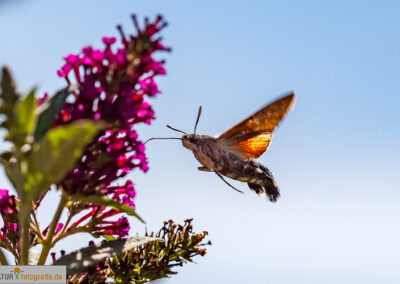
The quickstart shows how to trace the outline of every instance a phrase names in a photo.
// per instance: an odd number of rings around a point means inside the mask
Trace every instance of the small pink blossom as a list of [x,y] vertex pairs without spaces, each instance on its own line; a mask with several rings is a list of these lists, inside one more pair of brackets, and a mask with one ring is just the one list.
[[93,234],[96,235],[116,235],[120,237],[121,238],[127,236],[129,232],[130,228],[128,219],[126,217],[122,216],[116,221],[103,221],[103,223],[98,225],[95,225]]

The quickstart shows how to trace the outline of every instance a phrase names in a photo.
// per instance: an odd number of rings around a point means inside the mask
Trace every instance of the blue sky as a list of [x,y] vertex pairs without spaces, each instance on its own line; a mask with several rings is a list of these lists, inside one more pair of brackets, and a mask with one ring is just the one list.
[[[166,43],[174,49],[172,53],[162,55],[167,61],[168,76],[159,80],[163,94],[152,101],[158,118],[152,125],[138,128],[143,138],[177,136],[164,125],[169,124],[189,132],[193,129],[197,108],[202,104],[203,112],[198,129],[199,133],[213,135],[224,131],[273,99],[290,90],[295,90],[298,96],[295,108],[277,130],[268,152],[258,159],[273,171],[283,196],[276,204],[267,203],[238,182],[234,184],[247,192],[244,196],[228,188],[214,175],[197,171],[198,161],[177,141],[155,141],[147,145],[151,171],[146,174],[135,172],[130,175],[137,188],[137,210],[146,219],[148,229],[158,229],[163,220],[170,219],[181,222],[188,217],[193,217],[196,230],[208,230],[213,243],[207,256],[179,270],[179,274],[164,282],[178,283],[399,283],[400,245],[400,230],[398,224],[400,213],[399,148],[400,140],[399,121],[400,97],[397,93],[399,77],[400,51],[400,4],[396,1],[113,1],[43,1],[19,1],[0,6],[0,64],[9,64],[22,91],[38,84],[41,91],[53,91],[65,85],[54,73],[62,63],[62,57],[89,44],[100,46],[102,35],[118,35],[114,27],[121,22],[126,30],[133,30],[129,15],[136,12],[139,17],[163,14],[170,25],[163,33]],[[70,250],[80,241],[83,247],[89,238],[81,236],[60,244]],[[42,218],[46,221],[54,203],[51,196]],[[131,234],[144,232],[144,226],[135,222]],[[8,184],[3,175],[0,183]]]

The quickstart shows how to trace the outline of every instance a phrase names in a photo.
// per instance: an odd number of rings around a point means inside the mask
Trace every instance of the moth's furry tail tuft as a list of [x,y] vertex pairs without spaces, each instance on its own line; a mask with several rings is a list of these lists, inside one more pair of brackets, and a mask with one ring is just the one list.
[[279,189],[276,182],[272,179],[268,178],[266,178],[261,185],[256,183],[248,183],[249,188],[254,191],[259,195],[264,194],[266,194],[268,198],[271,202],[276,202],[280,195],[279,190]]

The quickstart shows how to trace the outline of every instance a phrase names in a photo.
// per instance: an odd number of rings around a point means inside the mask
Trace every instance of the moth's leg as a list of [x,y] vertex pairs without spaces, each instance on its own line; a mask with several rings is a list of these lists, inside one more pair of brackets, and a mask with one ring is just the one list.
[[243,194],[243,191],[240,190],[236,188],[226,181],[221,174],[215,171],[214,171],[217,176],[221,179],[229,186],[235,190]]
[[211,172],[212,171],[207,168],[208,167],[201,166],[199,167],[198,168],[199,171]]

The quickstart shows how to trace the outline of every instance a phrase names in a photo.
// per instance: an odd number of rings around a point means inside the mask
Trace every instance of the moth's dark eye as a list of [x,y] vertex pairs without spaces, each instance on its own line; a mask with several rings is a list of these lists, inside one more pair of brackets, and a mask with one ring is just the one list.
[[195,143],[195,139],[194,138],[190,138],[189,140],[191,143]]

